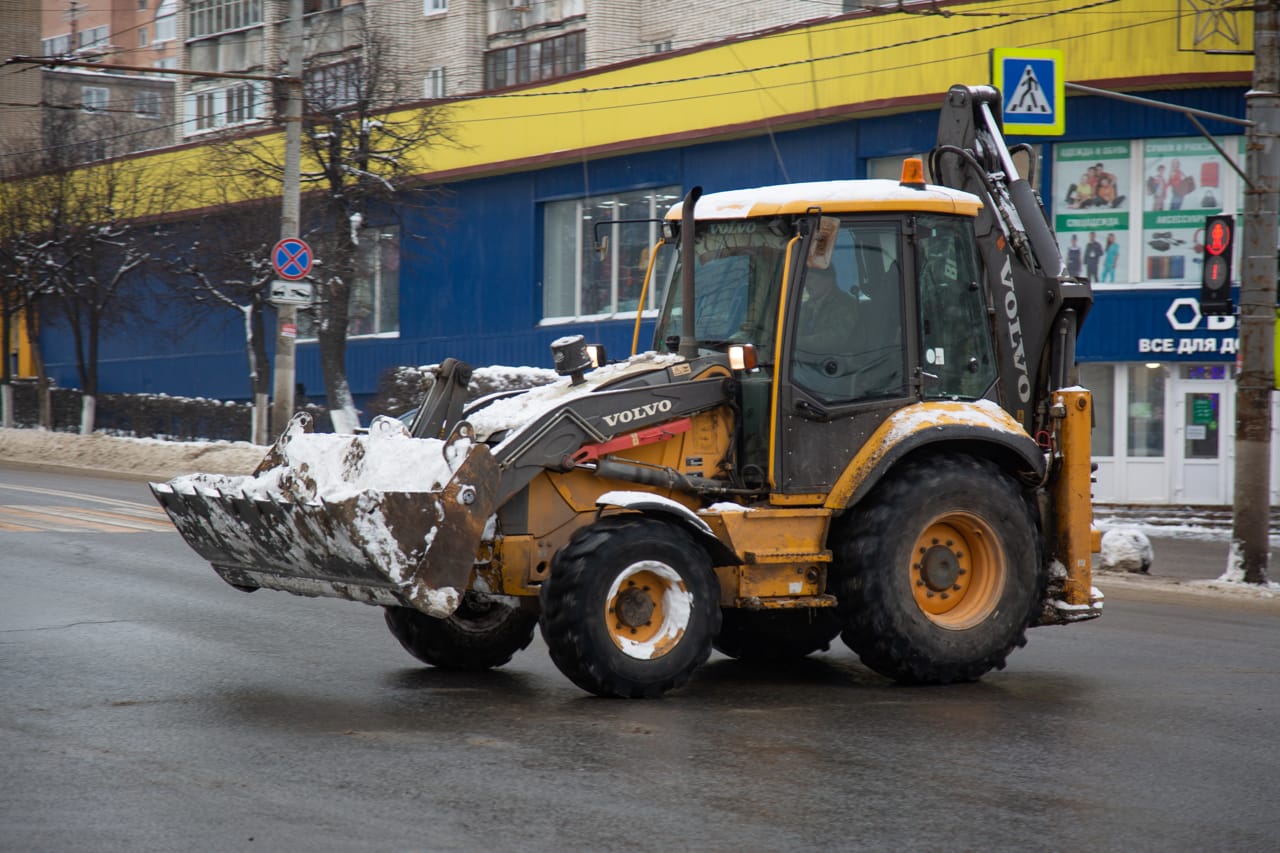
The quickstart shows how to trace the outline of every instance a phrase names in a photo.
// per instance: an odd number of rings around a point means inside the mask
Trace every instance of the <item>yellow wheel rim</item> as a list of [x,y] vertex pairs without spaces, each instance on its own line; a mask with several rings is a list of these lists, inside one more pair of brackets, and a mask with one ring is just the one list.
[[972,627],[990,616],[997,608],[1004,588],[1008,569],[1004,552],[990,526],[977,516],[962,511],[939,516],[917,538],[910,557],[910,579],[915,603],[930,621],[943,628],[960,630]]
[[692,599],[678,573],[667,564],[654,561],[641,561],[628,566],[615,579],[606,598],[605,607],[606,630],[616,647],[628,656],[642,660],[656,659],[667,654],[678,644],[689,624]]

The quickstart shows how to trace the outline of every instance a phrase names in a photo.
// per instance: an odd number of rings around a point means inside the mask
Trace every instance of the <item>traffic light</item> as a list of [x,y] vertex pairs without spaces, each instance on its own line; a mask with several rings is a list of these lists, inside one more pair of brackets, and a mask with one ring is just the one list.
[[1203,315],[1230,315],[1234,313],[1231,297],[1231,276],[1234,230],[1234,217],[1229,215],[1206,216],[1200,309]]

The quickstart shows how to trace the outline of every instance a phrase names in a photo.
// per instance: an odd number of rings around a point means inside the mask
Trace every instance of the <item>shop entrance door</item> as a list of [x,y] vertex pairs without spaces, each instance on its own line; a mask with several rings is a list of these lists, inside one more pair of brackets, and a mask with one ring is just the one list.
[[1174,501],[1179,503],[1217,505],[1230,503],[1231,460],[1233,453],[1231,442],[1234,423],[1232,390],[1230,381],[1212,380],[1181,380],[1174,383],[1175,416],[1172,422],[1173,432],[1171,445],[1174,480]]

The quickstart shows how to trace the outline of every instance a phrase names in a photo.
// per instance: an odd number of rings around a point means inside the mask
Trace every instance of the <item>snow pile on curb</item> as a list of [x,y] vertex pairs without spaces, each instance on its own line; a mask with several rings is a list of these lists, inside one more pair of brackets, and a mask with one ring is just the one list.
[[180,475],[195,472],[219,473],[233,475],[251,473],[267,452],[267,448],[246,442],[170,442],[162,440],[113,437],[98,433],[86,436],[35,429],[0,429],[0,460],[53,468],[64,467],[79,470],[110,473],[143,480],[167,480]]

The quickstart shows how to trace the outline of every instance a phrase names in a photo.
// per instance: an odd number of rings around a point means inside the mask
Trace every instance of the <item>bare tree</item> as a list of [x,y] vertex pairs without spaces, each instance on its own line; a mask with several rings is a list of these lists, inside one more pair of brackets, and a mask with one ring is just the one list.
[[251,434],[255,444],[268,443],[268,400],[271,379],[266,347],[265,310],[274,276],[269,257],[274,235],[279,232],[279,210],[277,205],[262,202],[236,208],[230,213],[210,214],[181,226],[182,244],[169,246],[164,252],[175,289],[197,310],[197,322],[206,309],[236,311],[242,318],[248,367],[248,381],[254,404]]
[[14,427],[13,367],[9,354],[13,351],[16,320],[23,320],[30,342],[40,377],[41,425],[49,427],[48,379],[39,356],[38,338],[30,334],[43,291],[38,273],[43,241],[32,215],[33,189],[30,185],[30,176],[22,174],[15,158],[0,157],[0,352],[3,356],[3,363],[0,367],[0,426],[7,428]]
[[[175,185],[167,175],[139,160],[95,158],[112,153],[111,134],[87,134],[77,125],[78,113],[61,113],[61,123],[49,131],[46,141],[52,141],[32,159],[32,177],[19,181],[25,212],[26,248],[22,257],[29,294],[39,297],[45,307],[45,320],[54,315],[68,326],[73,338],[83,398],[81,432],[88,433],[94,430],[100,345],[104,331],[127,316],[144,314],[145,306],[134,300],[119,299],[125,286],[151,258],[153,243],[147,221],[165,212]],[[26,312],[34,341],[34,311]]]
[[[358,416],[347,378],[346,353],[353,299],[360,281],[361,242],[366,226],[394,213],[394,205],[432,206],[443,192],[411,183],[423,168],[422,150],[454,143],[448,110],[443,104],[399,111],[392,108],[414,96],[396,68],[387,39],[376,32],[367,13],[363,18],[361,48],[336,62],[307,61],[304,116],[303,209],[306,234],[320,263],[313,275],[315,301],[305,312],[317,337],[330,415],[336,431],[351,432],[358,424]],[[224,179],[283,180],[283,161],[278,149],[261,136],[227,140],[207,165]]]

